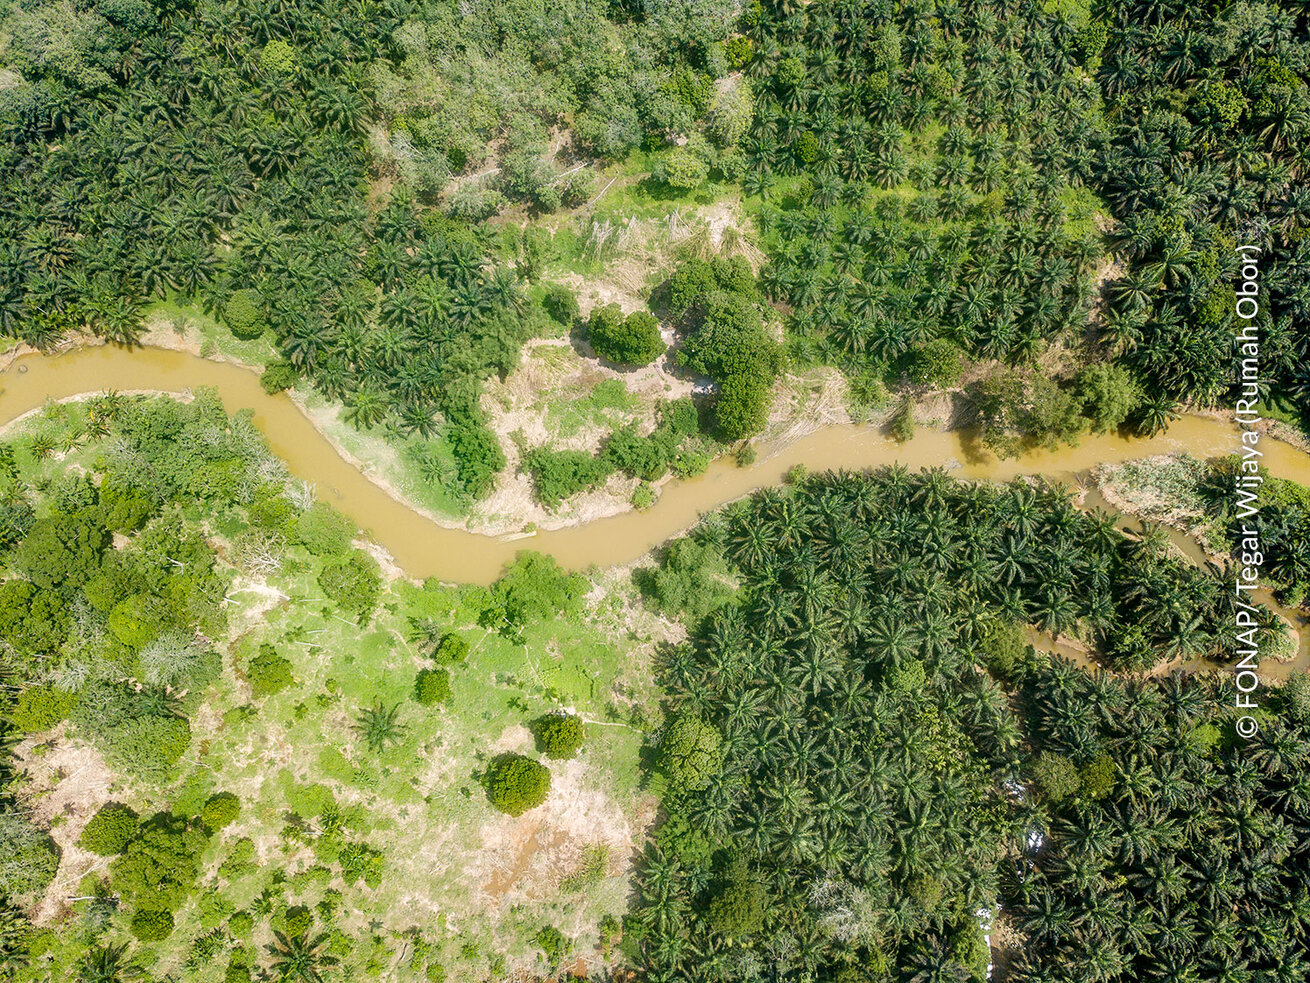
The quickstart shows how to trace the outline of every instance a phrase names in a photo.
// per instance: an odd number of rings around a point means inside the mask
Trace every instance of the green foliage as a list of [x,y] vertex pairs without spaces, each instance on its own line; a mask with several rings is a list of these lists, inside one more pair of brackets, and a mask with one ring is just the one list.
[[87,508],[71,514],[52,515],[35,520],[14,555],[15,564],[36,586],[41,588],[76,587],[88,580],[99,569],[100,557],[111,539],[97,509]]
[[1051,751],[1042,751],[1032,765],[1032,773],[1048,801],[1058,804],[1077,795],[1081,786],[1080,780],[1076,766],[1065,756]]
[[637,578],[643,592],[665,615],[682,618],[690,625],[695,625],[712,612],[730,602],[734,595],[730,569],[720,552],[712,544],[699,542],[693,537],[682,537],[665,548],[658,567]]
[[417,675],[415,682],[413,698],[423,706],[432,706],[449,702],[451,697],[450,674],[446,669],[422,669]]
[[724,937],[736,939],[751,935],[762,928],[768,907],[767,887],[751,870],[748,862],[742,855],[734,854],[729,860],[710,899],[705,921],[711,931]]
[[190,744],[191,734],[187,720],[175,712],[175,702],[156,686],[145,686],[139,689],[127,682],[101,679],[84,686],[72,715],[73,722],[100,747],[115,768],[140,780],[158,782],[165,780]]
[[1082,412],[1090,420],[1092,432],[1103,433],[1116,430],[1125,423],[1137,408],[1141,399],[1140,391],[1130,372],[1121,366],[1110,364],[1088,366],[1079,371],[1074,380],[1074,391],[1082,402]]
[[547,286],[542,303],[548,315],[557,322],[567,327],[572,327],[580,317],[580,310],[576,293],[568,287],[562,284],[551,283]]
[[913,401],[907,398],[903,400],[889,419],[888,424],[888,432],[897,442],[905,443],[914,438],[916,428]]
[[233,292],[224,308],[224,319],[231,331],[238,339],[253,339],[258,337],[268,328],[263,308],[263,303],[257,291],[246,289]]
[[577,610],[588,587],[586,578],[576,573],[569,573],[561,569],[553,557],[530,551],[525,551],[518,554],[514,562],[493,586],[492,596],[510,626],[521,628],[558,614],[569,615]]
[[565,760],[574,757],[581,748],[585,738],[585,730],[582,720],[575,715],[566,713],[552,713],[541,718],[535,722],[533,730],[538,750],[552,760]]
[[541,503],[552,510],[564,500],[579,492],[595,487],[613,473],[610,462],[601,456],[578,450],[555,450],[545,447],[540,447],[528,452],[523,459],[524,470],[532,477],[534,490]]
[[77,703],[77,695],[49,686],[30,686],[21,693],[9,715],[10,722],[23,733],[33,733],[48,730],[67,718]]
[[722,736],[713,725],[689,710],[678,715],[667,726],[658,746],[657,764],[667,782],[669,790],[675,793],[694,792],[704,787],[720,767]]
[[132,934],[140,941],[146,943],[163,941],[171,935],[174,928],[174,916],[170,910],[140,909],[133,914],[130,925]]
[[109,802],[102,806],[87,823],[79,837],[78,843],[84,849],[101,856],[119,855],[136,833],[139,822],[138,814],[128,806],[115,802]]
[[469,654],[469,644],[463,636],[453,632],[448,632],[443,634],[433,654],[434,661],[446,665],[452,665],[464,662]]
[[647,311],[639,311],[624,316],[619,305],[614,303],[593,309],[588,326],[588,339],[598,356],[621,365],[640,366],[654,361],[665,349],[657,319]]
[[184,820],[167,813],[159,813],[141,823],[136,835],[110,865],[111,885],[138,911],[176,912],[180,908],[196,881],[207,836],[202,828],[189,826]]
[[550,773],[548,769],[532,759],[517,754],[504,754],[494,760],[488,768],[484,784],[490,801],[495,808],[515,817],[539,806],[546,800],[550,785]]
[[0,894],[9,899],[30,901],[43,892],[56,873],[59,863],[59,849],[49,835],[35,824],[24,813],[5,811],[0,813]]
[[345,611],[361,619],[367,618],[374,611],[382,585],[380,569],[376,561],[368,554],[360,550],[352,550],[347,560],[328,564],[318,576],[318,584],[327,596]]
[[708,175],[708,166],[699,156],[682,147],[675,147],[657,160],[652,170],[652,178],[676,191],[683,192],[694,190],[704,182]]
[[256,699],[276,694],[294,684],[290,661],[279,654],[271,644],[261,643],[257,654],[251,658],[246,669],[246,678],[251,687],[252,696]]
[[545,926],[533,936],[533,942],[541,948],[549,964],[555,965],[562,961],[568,952],[568,942],[559,929],[553,926]]
[[919,345],[906,357],[906,375],[913,384],[935,389],[949,389],[959,384],[963,371],[962,354],[958,346],[948,340],[939,338]]
[[241,813],[241,804],[239,799],[235,794],[228,792],[220,792],[208,797],[200,814],[201,821],[208,830],[215,832],[235,822]]
[[293,364],[283,361],[275,361],[269,363],[262,372],[260,378],[261,385],[265,392],[271,395],[295,387],[299,381],[300,377]]
[[294,532],[297,539],[312,553],[319,556],[340,556],[346,554],[357,531],[353,521],[325,502],[316,501],[295,519]]
[[272,39],[262,49],[260,57],[260,64],[264,71],[279,75],[285,75],[293,73],[297,66],[297,52],[294,46],[281,39]]

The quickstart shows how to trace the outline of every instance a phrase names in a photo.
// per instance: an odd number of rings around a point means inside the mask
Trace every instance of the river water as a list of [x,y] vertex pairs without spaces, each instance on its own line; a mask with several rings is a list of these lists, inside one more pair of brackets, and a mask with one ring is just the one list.
[[[181,352],[155,348],[128,350],[111,345],[75,349],[57,356],[25,355],[0,374],[0,425],[56,399],[105,390],[154,390],[179,394],[201,386],[216,388],[229,412],[249,408],[272,449],[297,477],[316,483],[319,493],[369,532],[411,576],[488,585],[519,550],[530,548],[549,553],[570,569],[629,563],[723,504],[778,482],[797,463],[813,470],[870,468],[895,463],[914,468],[944,466],[957,478],[1007,480],[1019,475],[1041,475],[1075,484],[1074,476],[1101,464],[1185,450],[1199,459],[1237,451],[1237,430],[1219,420],[1185,415],[1157,438],[1133,439],[1110,435],[1085,436],[1077,446],[1034,451],[1003,462],[971,446],[961,433],[924,429],[908,443],[895,443],[870,426],[829,425],[782,445],[763,445],[755,465],[742,469],[728,458],[714,462],[702,477],[666,484],[654,507],[514,540],[443,526],[398,501],[346,461],[285,394],[266,395],[254,370]],[[1310,454],[1269,438],[1261,443],[1265,472],[1310,484]],[[1310,631],[1303,631],[1300,662],[1310,660]],[[1179,543],[1192,556],[1196,546]]]

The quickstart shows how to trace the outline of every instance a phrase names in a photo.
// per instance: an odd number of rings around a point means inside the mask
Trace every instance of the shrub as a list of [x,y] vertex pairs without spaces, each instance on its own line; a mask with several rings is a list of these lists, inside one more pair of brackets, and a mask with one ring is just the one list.
[[565,713],[549,714],[537,721],[534,729],[538,749],[551,759],[562,760],[572,758],[582,746],[585,736],[585,730],[581,719],[574,715]]
[[493,761],[487,772],[485,784],[489,800],[499,810],[515,817],[544,803],[548,795],[550,784],[550,773],[548,769],[532,759],[516,754],[505,754]]
[[79,837],[79,845],[84,849],[101,856],[113,856],[121,853],[137,831],[139,820],[137,813],[128,806],[115,802],[109,802],[102,806],[88,822]]
[[450,674],[446,669],[424,669],[417,674],[414,690],[414,699],[423,706],[433,706],[440,703],[448,703],[451,697]]
[[69,619],[65,602],[56,591],[37,587],[27,581],[14,579],[0,585],[0,636],[22,654],[46,653],[55,650],[64,640],[68,631]]
[[559,323],[570,328],[576,322],[580,315],[580,309],[575,292],[567,286],[560,284],[550,284],[546,289],[542,303],[545,310],[550,317]]
[[962,352],[956,345],[948,340],[939,338],[917,346],[907,357],[905,370],[910,381],[915,384],[940,389],[953,387],[959,383],[963,372]]
[[587,581],[582,575],[563,571],[553,557],[528,551],[519,554],[514,563],[493,586],[493,595],[511,625],[522,627],[557,613],[569,614],[576,610],[587,589]]
[[289,363],[281,361],[275,361],[268,364],[263,371],[260,378],[261,385],[267,394],[272,394],[286,390],[296,385],[299,377],[294,367]]
[[168,938],[172,933],[174,926],[174,916],[170,911],[146,909],[135,912],[131,921],[131,932],[139,940],[145,942],[157,942]]
[[613,470],[607,458],[579,450],[553,450],[547,447],[538,447],[526,454],[523,461],[524,470],[532,477],[535,492],[540,502],[549,509],[554,509],[564,500],[580,492],[594,487],[607,479]]
[[294,71],[297,65],[297,52],[295,47],[282,39],[273,39],[266,44],[261,53],[260,64],[263,69],[274,74],[288,74]]
[[47,730],[67,718],[77,703],[77,695],[47,686],[32,686],[22,692],[10,714],[10,720],[21,732],[32,733]]
[[318,578],[318,583],[328,597],[345,610],[361,618],[367,617],[375,608],[381,589],[381,575],[377,562],[366,553],[355,549],[347,560],[326,566]]
[[895,440],[903,443],[913,439],[915,433],[914,404],[908,399],[903,401],[888,421],[888,431]]
[[651,174],[652,179],[663,184],[676,191],[690,191],[700,186],[708,175],[708,167],[702,159],[684,148],[679,147],[671,150],[654,164]]
[[695,791],[703,788],[718,769],[721,759],[722,736],[714,726],[692,712],[682,712],[668,725],[658,747],[657,764],[667,780],[670,791],[676,793]]
[[180,907],[194,884],[200,868],[201,857],[207,838],[203,831],[168,813],[159,813],[141,824],[136,835],[110,866],[111,886],[132,904],[157,910],[174,911]]
[[256,291],[247,289],[234,292],[224,307],[224,319],[233,335],[241,339],[249,340],[260,337],[267,325],[260,296]]
[[656,500],[656,494],[650,485],[643,482],[634,489],[631,500],[632,505],[639,511],[643,511],[653,506]]
[[549,963],[553,965],[559,963],[567,953],[567,941],[559,929],[553,926],[544,926],[534,937],[534,942],[541,948]]
[[252,690],[252,696],[257,699],[278,693],[294,683],[290,661],[279,655],[272,644],[264,643],[260,645],[258,654],[250,660],[246,674]]
[[594,310],[588,323],[588,338],[597,355],[609,361],[623,365],[647,365],[664,352],[665,346],[660,333],[658,320],[648,312],[640,310],[624,316],[618,304],[612,303]]
[[308,907],[296,905],[287,909],[284,920],[284,934],[292,938],[307,935],[313,925],[313,913]]
[[139,649],[157,637],[165,627],[167,614],[164,602],[153,594],[135,594],[120,602],[111,610],[106,622],[108,629],[118,640],[135,649]]
[[1032,773],[1048,800],[1053,803],[1060,803],[1077,795],[1081,786],[1081,780],[1077,769],[1071,761],[1063,755],[1053,752],[1041,752],[1033,762]]
[[45,890],[57,871],[59,860],[58,848],[49,835],[21,813],[0,813],[0,895],[10,898],[33,896]]
[[716,933],[731,938],[739,938],[753,933],[762,928],[767,907],[767,893],[763,883],[750,869],[744,857],[734,854],[727,864],[727,868],[711,898],[706,916],[706,923]]
[[240,800],[236,795],[228,792],[220,792],[209,797],[205,803],[200,817],[206,828],[212,831],[217,831],[235,822],[240,813]]
[[348,550],[357,529],[353,521],[325,502],[316,501],[295,520],[294,531],[297,539],[312,553],[319,556],[333,556],[344,555]]
[[691,537],[683,537],[673,542],[665,551],[659,567],[641,577],[642,592],[650,598],[662,613],[672,617],[683,617],[688,624],[696,625],[710,613],[732,600],[735,592],[729,578],[729,567],[718,550]]
[[441,640],[433,655],[434,661],[448,665],[464,662],[469,652],[469,644],[460,634],[449,632],[442,636]]

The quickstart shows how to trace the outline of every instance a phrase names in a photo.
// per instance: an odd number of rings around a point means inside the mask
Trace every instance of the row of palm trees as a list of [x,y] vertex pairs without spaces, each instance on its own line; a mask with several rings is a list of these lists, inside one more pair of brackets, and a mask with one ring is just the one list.
[[[767,204],[761,221],[772,248],[762,279],[771,296],[790,305],[795,335],[820,339],[819,355],[854,370],[883,370],[919,342],[947,336],[977,357],[1027,363],[1049,340],[1086,320],[1091,288],[1089,271],[1103,250],[1093,234],[1065,234],[1068,189],[1090,178],[1098,138],[1092,119],[1093,94],[1070,73],[1077,36],[1065,19],[1044,14],[1038,5],[959,5],[881,4],[877,17],[836,2],[796,8],[772,3],[751,28],[757,55],[748,71],[759,77],[752,131],[744,146],[752,161],[747,191],[769,192],[771,174],[802,170],[813,179],[813,191],[781,211]],[[877,224],[870,221],[870,187],[902,191],[878,204],[889,213]],[[816,153],[804,162],[794,154],[802,138],[815,141]],[[793,64],[798,58],[805,67],[797,80]]]
[[[401,4],[368,2],[344,13],[327,4],[209,2],[162,13],[162,23],[139,36],[114,36],[122,46],[110,88],[81,94],[65,79],[33,72],[34,99],[59,103],[46,114],[0,113],[0,328],[42,348],[84,325],[110,340],[129,345],[139,338],[151,303],[176,296],[223,320],[237,291],[256,290],[269,331],[287,361],[334,399],[343,400],[357,425],[433,437],[453,413],[468,427],[482,426],[472,383],[514,364],[522,335],[520,286],[509,269],[493,270],[483,230],[420,227],[418,205],[402,190],[372,215],[363,191],[370,177],[365,127],[373,112],[365,67],[385,51],[391,31],[401,23]],[[259,47],[271,40],[291,41],[297,54],[293,70],[284,74],[262,65]]]
[[[666,818],[642,866],[636,917],[650,979],[786,979],[884,967],[892,979],[966,979],[966,965],[950,940],[973,936],[975,914],[1009,890],[1012,864],[1029,828],[1049,829],[1053,813],[1034,791],[1020,802],[1004,783],[1032,784],[1029,756],[1037,749],[1066,755],[1080,767],[1104,752],[1121,766],[1120,786],[1136,796],[1193,794],[1167,778],[1139,772],[1141,755],[1156,752],[1175,712],[1206,720],[1215,702],[1191,683],[1132,686],[1067,665],[1020,669],[1011,692],[978,667],[985,664],[1007,679],[993,656],[1005,625],[1033,623],[1055,633],[1083,634],[1123,668],[1141,669],[1178,654],[1219,654],[1230,619],[1225,592],[1214,577],[1171,558],[1159,533],[1135,541],[1118,532],[1113,517],[1076,511],[1061,490],[1021,483],[1000,487],[956,483],[937,470],[916,474],[894,467],[871,474],[818,475],[789,490],[762,492],[710,519],[694,534],[729,559],[741,581],[740,599],[693,627],[693,642],[670,652],[662,671],[677,714],[693,714],[712,724],[721,739],[721,765],[700,788],[664,798]],[[770,901],[763,929],[745,938],[724,938],[705,919],[720,876],[715,849],[751,856]],[[1169,842],[1139,831],[1147,816],[1114,849],[1166,848]],[[1098,732],[1106,718],[1125,730],[1111,741]],[[1115,641],[1125,635],[1138,641],[1130,652]]]

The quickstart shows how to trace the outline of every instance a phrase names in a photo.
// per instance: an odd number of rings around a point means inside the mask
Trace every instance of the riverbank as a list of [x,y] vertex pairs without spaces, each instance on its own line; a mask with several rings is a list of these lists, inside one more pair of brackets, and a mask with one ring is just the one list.
[[[1203,457],[1229,453],[1236,445],[1236,430],[1221,421],[1191,416],[1180,418],[1167,433],[1152,438],[1088,437],[1075,447],[1035,451],[1004,461],[980,453],[960,432],[922,429],[914,439],[898,445],[875,427],[831,424],[777,445],[767,445],[749,469],[720,458],[701,477],[668,483],[658,503],[644,512],[631,511],[564,528],[537,531],[527,537],[495,538],[454,526],[438,516],[423,514],[358,469],[287,396],[265,394],[254,371],[233,363],[203,359],[191,353],[155,348],[132,352],[104,345],[77,349],[56,357],[28,355],[15,360],[0,376],[0,420],[7,421],[53,400],[107,389],[182,392],[204,385],[216,388],[231,411],[249,407],[272,447],[296,476],[316,484],[324,497],[365,527],[410,575],[484,584],[491,582],[520,549],[532,548],[551,553],[566,567],[611,566],[631,561],[697,522],[703,513],[777,482],[798,463],[812,470],[867,468],[896,463],[912,468],[945,467],[956,477],[1005,481],[1020,475],[1065,476],[1108,463],[1184,451]],[[1268,472],[1310,483],[1310,455],[1283,443],[1270,443],[1265,461]]]

